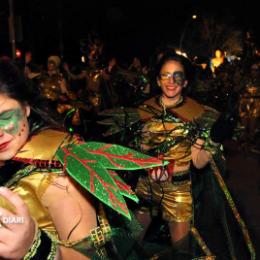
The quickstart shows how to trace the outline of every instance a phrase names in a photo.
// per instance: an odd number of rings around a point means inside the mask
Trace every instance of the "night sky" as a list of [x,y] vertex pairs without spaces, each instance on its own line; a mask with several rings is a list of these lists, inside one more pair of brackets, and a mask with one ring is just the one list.
[[[32,49],[36,60],[40,62],[44,62],[49,54],[61,54],[61,43],[63,46],[63,59],[75,62],[79,60],[80,52],[80,39],[84,39],[90,31],[96,31],[105,42],[105,49],[108,54],[117,56],[121,59],[127,61],[136,55],[146,61],[158,46],[167,44],[178,45],[181,35],[188,20],[194,12],[199,17],[215,15],[216,19],[222,19],[223,17],[232,18],[233,25],[244,31],[250,29],[253,33],[256,42],[259,42],[260,35],[257,29],[257,19],[259,15],[256,6],[248,1],[221,1],[223,2],[201,0],[179,1],[153,1],[103,1],[69,0],[22,0],[24,1],[13,0],[15,7],[15,14],[21,18],[20,28],[23,30],[18,30],[18,41],[17,46],[23,50]],[[0,0],[0,54],[10,54],[10,45],[8,41],[8,0]]]

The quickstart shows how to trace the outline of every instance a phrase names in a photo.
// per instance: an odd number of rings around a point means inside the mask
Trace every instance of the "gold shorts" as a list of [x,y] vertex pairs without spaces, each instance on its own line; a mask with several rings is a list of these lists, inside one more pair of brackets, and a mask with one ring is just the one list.
[[[169,222],[189,222],[192,218],[192,204],[191,185],[191,181],[189,180],[177,183],[172,183],[167,181],[158,183],[154,181],[148,177],[144,177],[139,179],[136,189],[137,196],[143,199],[149,203],[150,201],[152,209],[152,212],[156,212],[161,208],[163,219]],[[148,211],[148,208],[142,207],[142,210]]]

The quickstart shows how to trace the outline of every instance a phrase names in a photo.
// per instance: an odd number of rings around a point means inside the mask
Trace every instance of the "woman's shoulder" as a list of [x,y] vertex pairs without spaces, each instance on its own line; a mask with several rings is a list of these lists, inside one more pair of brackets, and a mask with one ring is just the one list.
[[161,114],[162,112],[163,111],[161,106],[159,105],[158,100],[159,96],[156,96],[144,101],[144,103],[139,106],[137,110],[140,117],[141,121],[146,121]]
[[57,151],[60,147],[68,144],[77,142],[78,138],[75,136],[63,131],[55,129],[44,129],[36,133],[31,136],[26,143],[20,150],[16,156],[16,158],[31,160],[53,160]]
[[180,118],[184,121],[191,121],[195,119],[200,117],[205,111],[205,109],[203,105],[196,101],[196,100],[186,96],[183,100],[183,101],[180,105],[170,109],[170,112],[174,114],[176,117]]

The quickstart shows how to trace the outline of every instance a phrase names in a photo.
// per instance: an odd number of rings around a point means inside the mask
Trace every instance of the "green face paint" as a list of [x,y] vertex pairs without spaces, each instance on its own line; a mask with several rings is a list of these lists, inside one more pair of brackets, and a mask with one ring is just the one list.
[[19,124],[23,117],[23,113],[21,108],[19,108],[15,109],[6,111],[1,114],[0,115],[0,127],[2,130],[3,131],[9,134],[10,134],[14,135],[18,133],[19,129]]

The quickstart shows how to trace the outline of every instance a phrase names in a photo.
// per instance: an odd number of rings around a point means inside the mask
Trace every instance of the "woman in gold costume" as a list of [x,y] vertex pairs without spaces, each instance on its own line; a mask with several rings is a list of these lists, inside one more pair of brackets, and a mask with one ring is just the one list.
[[[57,129],[49,127],[32,106],[32,102],[37,98],[33,96],[23,79],[19,70],[11,61],[0,61],[0,161],[1,167],[0,182],[3,187],[0,188],[0,257],[11,259],[108,259],[115,259],[115,254],[121,254],[126,260],[130,249],[131,239],[139,229],[138,222],[133,229],[133,220],[123,196],[137,201],[137,197],[113,170],[120,169],[132,170],[162,165],[160,160],[139,153],[125,147],[95,142],[84,142],[78,137]],[[121,252],[118,246],[116,250],[107,251],[106,244],[110,243],[110,249],[114,249],[116,243],[122,244],[122,238],[126,244]],[[110,224],[114,215],[115,225]],[[124,231],[119,225],[128,226]]]
[[[168,223],[172,247],[176,251],[190,252],[190,233],[195,237],[203,252],[200,256],[213,257],[204,259],[214,259],[214,252],[212,253],[206,245],[195,226],[194,219],[194,206],[192,190],[193,186],[192,182],[191,167],[199,169],[206,168],[213,164],[214,160],[212,158],[217,155],[222,158],[221,145],[212,141],[210,134],[211,127],[218,117],[217,111],[199,104],[194,100],[184,95],[188,83],[187,76],[187,60],[180,56],[173,54],[163,56],[158,64],[157,73],[157,83],[161,90],[161,95],[152,98],[146,101],[143,105],[139,107],[139,113],[143,122],[139,142],[141,150],[152,155],[169,162],[168,166],[156,167],[148,171],[148,174],[139,178],[136,189],[136,193],[139,198],[143,200],[142,206],[137,211],[135,215],[144,228],[139,242],[143,241],[146,232],[152,221],[152,217],[158,215],[158,211],[162,213],[162,218]],[[218,176],[222,186],[222,182],[221,176]],[[250,248],[252,242],[247,240]],[[208,187],[203,187],[203,189],[211,189]],[[190,257],[193,256],[191,251]]]

